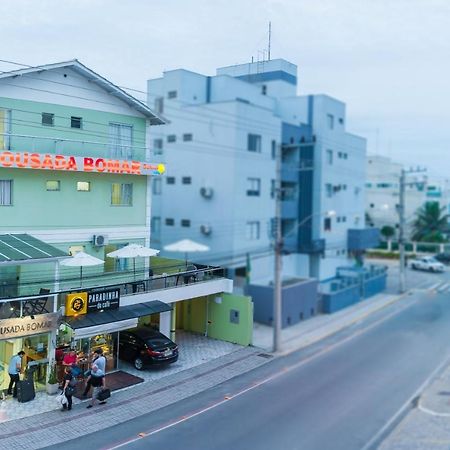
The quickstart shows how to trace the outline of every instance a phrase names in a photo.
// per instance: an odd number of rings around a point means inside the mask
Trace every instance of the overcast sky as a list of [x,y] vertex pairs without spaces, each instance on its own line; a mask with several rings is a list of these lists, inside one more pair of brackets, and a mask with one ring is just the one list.
[[[183,68],[209,75],[215,74],[215,68],[263,58],[263,50],[267,48],[268,21],[272,22],[272,58],[283,58],[299,66],[299,94],[325,93],[347,102],[347,125],[349,130],[368,138],[368,152],[389,155],[405,163],[426,165],[433,172],[450,178],[449,139],[450,107],[450,1],[445,0],[72,0],[0,0],[1,59],[36,65],[76,58],[116,84],[145,90],[147,78],[161,77],[163,70]],[[15,66],[0,64],[0,70],[10,70]]]

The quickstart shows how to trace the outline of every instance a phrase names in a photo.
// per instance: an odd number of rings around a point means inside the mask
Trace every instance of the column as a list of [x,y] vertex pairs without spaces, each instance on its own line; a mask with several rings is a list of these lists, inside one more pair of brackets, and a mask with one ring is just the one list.
[[160,313],[160,318],[159,331],[166,336],[170,336],[171,322],[171,311],[166,311],[168,312],[164,312]]

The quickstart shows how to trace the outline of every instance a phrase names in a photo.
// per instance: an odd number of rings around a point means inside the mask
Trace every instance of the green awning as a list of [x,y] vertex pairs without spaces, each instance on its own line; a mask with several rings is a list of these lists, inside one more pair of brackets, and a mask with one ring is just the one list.
[[63,258],[69,257],[68,254],[28,234],[5,234],[0,236],[0,264],[14,264],[19,265],[24,263],[37,262],[48,262]]

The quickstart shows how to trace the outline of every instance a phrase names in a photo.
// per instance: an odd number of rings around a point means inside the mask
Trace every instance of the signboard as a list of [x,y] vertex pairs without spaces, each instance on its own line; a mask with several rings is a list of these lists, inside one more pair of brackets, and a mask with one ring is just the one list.
[[26,316],[19,318],[8,319],[0,320],[0,340],[7,339],[13,339],[26,336],[50,332],[55,330],[58,328],[60,315],[59,313],[48,313],[50,314],[45,314],[33,316],[34,318],[30,316]]
[[67,294],[66,298],[66,302],[65,315],[68,316],[76,316],[80,314],[86,314],[87,310],[88,301],[87,300],[87,292],[79,292],[81,293]]
[[104,158],[71,156],[55,154],[44,154],[24,152],[0,151],[0,167],[9,168],[18,168],[66,171],[97,173],[131,174],[138,175],[161,175],[165,172],[165,168],[164,164],[158,163],[149,163],[145,162]]
[[105,289],[88,292],[87,297],[87,313],[93,312],[111,309],[115,309],[119,308],[120,304],[120,288],[113,288],[109,289]]

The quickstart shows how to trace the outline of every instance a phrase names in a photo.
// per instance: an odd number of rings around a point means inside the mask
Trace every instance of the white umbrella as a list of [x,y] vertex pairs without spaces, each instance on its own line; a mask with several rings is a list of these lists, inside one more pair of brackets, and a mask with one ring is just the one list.
[[195,252],[203,252],[211,250],[208,246],[196,242],[189,239],[184,239],[164,246],[164,250],[172,252],[182,252],[185,254],[186,266],[187,268],[187,257],[188,253]]
[[134,279],[136,275],[135,268],[135,261],[136,257],[149,257],[157,255],[159,252],[159,250],[154,249],[137,244],[128,244],[128,245],[107,254],[106,256],[114,258],[133,258],[133,265]]
[[90,255],[81,251],[77,253],[72,257],[60,261],[60,265],[71,267],[80,267],[80,288],[82,284],[82,271],[83,267],[100,265],[105,263],[105,261]]

